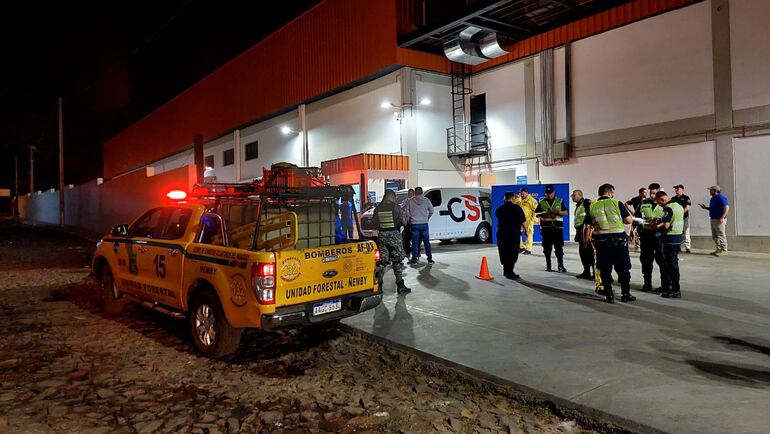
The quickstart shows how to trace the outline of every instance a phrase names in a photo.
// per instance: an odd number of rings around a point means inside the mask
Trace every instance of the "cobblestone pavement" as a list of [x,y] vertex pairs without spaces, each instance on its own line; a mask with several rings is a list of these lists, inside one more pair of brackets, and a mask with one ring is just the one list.
[[586,432],[574,420],[561,420],[545,407],[510,398],[504,391],[449,374],[413,356],[346,333],[331,331],[320,332],[248,333],[237,355],[226,361],[211,361],[193,353],[185,322],[137,308],[118,318],[103,316],[92,303],[95,283],[84,266],[87,245],[49,230],[19,226],[6,220],[0,222],[0,385],[0,432],[119,433],[190,432],[196,433],[277,432]]

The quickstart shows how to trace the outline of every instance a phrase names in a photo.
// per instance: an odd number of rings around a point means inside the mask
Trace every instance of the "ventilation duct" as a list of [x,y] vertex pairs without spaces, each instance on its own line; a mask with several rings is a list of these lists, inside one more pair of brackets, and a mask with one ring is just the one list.
[[445,43],[443,48],[446,56],[450,61],[472,65],[477,65],[485,62],[488,60],[508,53],[502,49],[496,33],[485,31],[476,27],[468,26],[459,33],[457,37]]

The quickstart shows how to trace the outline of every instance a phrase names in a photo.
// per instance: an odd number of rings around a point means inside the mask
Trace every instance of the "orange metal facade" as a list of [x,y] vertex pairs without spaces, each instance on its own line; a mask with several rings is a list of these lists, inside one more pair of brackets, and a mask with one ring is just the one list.
[[[207,141],[238,127],[289,109],[301,103],[380,73],[388,68],[400,65],[447,73],[450,66],[448,60],[442,56],[397,47],[397,29],[410,29],[411,22],[401,21],[408,12],[398,0],[325,0],[148,115],[104,144],[104,178],[111,178],[172,154],[190,145],[195,134],[202,134]],[[509,47],[511,54],[488,62],[475,71],[530,55],[542,50],[608,30],[667,10],[693,3],[699,0],[636,0],[599,14],[516,43]]]
[[350,156],[322,162],[322,171],[326,176],[346,172],[366,170],[388,170],[409,171],[409,156],[378,154],[357,154]]

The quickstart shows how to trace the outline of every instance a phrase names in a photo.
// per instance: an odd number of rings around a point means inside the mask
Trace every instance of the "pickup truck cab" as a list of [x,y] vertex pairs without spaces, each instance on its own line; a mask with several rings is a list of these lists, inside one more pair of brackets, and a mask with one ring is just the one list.
[[182,201],[148,210],[129,225],[119,225],[98,243],[93,262],[93,270],[98,277],[105,312],[119,315],[125,303],[137,303],[175,317],[188,319],[194,344],[200,352],[215,358],[229,355],[238,348],[242,331],[247,328],[267,330],[332,322],[370,309],[380,304],[382,296],[375,275],[375,265],[380,255],[373,241],[347,240],[335,245],[334,228],[335,196],[349,193],[342,187],[292,189],[287,195],[285,189],[267,189],[261,186],[233,186],[226,188],[199,185],[195,188],[211,193],[191,202]]

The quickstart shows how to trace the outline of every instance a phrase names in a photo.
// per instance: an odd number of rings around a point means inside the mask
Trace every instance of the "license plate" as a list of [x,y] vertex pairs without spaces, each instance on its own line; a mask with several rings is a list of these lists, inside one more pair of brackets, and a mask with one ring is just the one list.
[[319,303],[315,303],[313,306],[313,316],[321,315],[341,310],[342,305],[341,303],[341,299],[337,299]]

